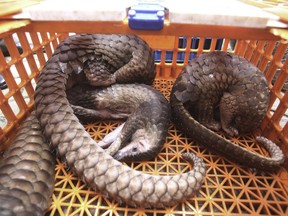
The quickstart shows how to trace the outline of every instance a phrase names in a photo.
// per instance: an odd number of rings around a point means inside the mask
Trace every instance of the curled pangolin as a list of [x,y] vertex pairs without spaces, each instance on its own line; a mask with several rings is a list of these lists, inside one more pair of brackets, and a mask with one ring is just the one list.
[[[66,95],[66,90],[70,88],[77,83],[87,83],[94,86],[107,86],[119,83],[140,83],[151,84],[155,77],[155,68],[152,51],[145,42],[135,35],[111,35],[83,34],[69,37],[60,43],[53,55],[48,61],[41,72],[35,93],[35,115],[39,121],[43,134],[53,149],[56,149],[57,155],[85,182],[97,191],[122,202],[135,206],[160,208],[174,205],[192,196],[201,186],[204,180],[205,172],[205,166],[202,159],[193,154],[184,153],[183,158],[194,165],[192,170],[186,173],[169,176],[154,176],[134,170],[116,160],[108,154],[92,140],[78,119],[74,114]],[[20,215],[23,208],[13,209],[13,213]],[[54,171],[54,164],[44,168]],[[43,140],[38,139],[34,142],[44,145]],[[0,181],[0,190],[5,189],[5,185]],[[29,130],[29,125],[25,125],[23,130]],[[17,169],[13,163],[10,168]],[[100,70],[94,69],[95,64]],[[27,192],[27,197],[33,189]],[[28,211],[34,211],[32,206]],[[33,173],[36,177],[39,173]],[[7,158],[11,157],[8,153]],[[42,209],[44,212],[45,204]]]
[[167,134],[170,117],[170,106],[164,96],[158,91],[152,87],[144,84],[115,84],[109,87],[97,88],[85,85],[79,85],[67,90],[67,97],[73,109],[76,116],[83,121],[114,119],[126,120],[125,125],[122,124],[97,144],[104,148],[109,147],[107,150],[115,159],[123,161],[132,161],[149,160],[155,157],[163,147]]
[[[228,135],[233,136],[242,133],[251,132],[259,126],[266,113],[269,102],[269,91],[266,79],[259,69],[244,58],[233,54],[219,51],[217,52],[205,53],[194,59],[187,65],[178,77],[175,82],[171,92],[170,101],[174,123],[188,135],[200,143],[209,147],[223,154],[232,160],[248,166],[262,169],[271,170],[277,168],[283,163],[285,158],[283,153],[279,147],[269,140],[263,137],[257,137],[256,140],[263,144],[265,148],[269,151],[271,158],[254,153],[222,137],[214,132],[223,129]],[[220,113],[220,122],[215,121],[216,113]]]

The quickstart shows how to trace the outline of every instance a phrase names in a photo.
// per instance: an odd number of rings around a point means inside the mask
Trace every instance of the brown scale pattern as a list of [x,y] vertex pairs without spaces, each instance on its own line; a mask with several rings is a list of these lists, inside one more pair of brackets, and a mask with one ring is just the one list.
[[[152,176],[132,169],[115,160],[101,148],[97,146],[73,113],[65,94],[66,85],[69,75],[74,72],[75,64],[80,65],[79,60],[83,61],[89,59],[93,59],[90,49],[94,50],[97,56],[98,46],[100,51],[105,47],[105,51],[100,54],[109,56],[112,52],[115,56],[128,52],[134,57],[127,63],[126,59],[116,58],[119,61],[113,65],[126,65],[112,74],[117,82],[126,83],[125,73],[132,77],[132,81],[140,80],[147,83],[151,82],[150,76],[144,73],[137,73],[134,71],[141,71],[145,68],[151,68],[152,57],[151,50],[147,48],[145,42],[134,36],[108,35],[76,35],[65,40],[60,44],[53,55],[44,67],[40,75],[35,94],[35,100],[36,114],[45,135],[50,141],[52,146],[57,149],[58,156],[85,182],[97,191],[116,199],[120,202],[125,202],[133,206],[152,207],[159,207],[170,206],[188,198],[200,188],[204,179],[205,173],[205,166],[202,160],[195,155],[187,153],[183,153],[183,157],[189,162],[194,164],[193,169],[187,173],[170,176]],[[86,56],[81,51],[81,56],[78,56],[79,50],[85,51],[88,49]],[[115,61],[112,56],[110,61]],[[138,74],[142,74],[141,80]],[[113,48],[109,47],[113,43]],[[132,74],[136,75],[136,79]]]
[[[234,216],[243,215],[259,215],[263,216],[268,215],[275,215],[286,216],[288,213],[288,181],[287,171],[283,168],[276,172],[262,172],[236,164],[224,157],[200,145],[175,128],[174,124],[171,122],[165,144],[160,152],[155,159],[141,162],[128,163],[127,165],[136,170],[153,175],[173,175],[186,172],[192,168],[190,164],[182,160],[181,155],[184,152],[192,152],[200,156],[205,162],[207,169],[204,183],[198,193],[192,196],[185,201],[163,209],[151,209],[135,208],[125,204],[120,204],[114,200],[99,193],[95,192],[70,171],[59,160],[56,166],[55,189],[53,196],[53,200],[50,207],[49,215],[91,215],[152,216],[205,215],[230,215]],[[118,126],[122,122],[116,121],[99,121],[84,124],[86,131],[97,141],[102,140],[104,136]],[[244,136],[225,137],[236,144],[262,155],[267,156],[269,155],[262,146],[255,143],[255,137],[252,133]],[[169,99],[173,81],[168,79],[156,79],[153,86]],[[224,137],[224,132],[219,134]]]
[[[247,166],[267,170],[274,170],[280,167],[284,163],[285,157],[280,148],[273,142],[263,137],[256,137],[256,140],[262,144],[268,151],[271,157],[266,157],[252,152],[235,144],[213,132],[222,129],[228,134],[232,136],[236,136],[240,133],[245,133],[253,131],[259,126],[265,115],[269,102],[269,91],[267,82],[264,76],[258,68],[244,58],[234,54],[219,51],[217,52],[205,53],[194,59],[186,66],[176,80],[172,89],[170,100],[173,118],[176,126],[198,142],[215,150],[223,154],[230,159]],[[214,119],[214,114],[218,107],[220,111],[220,118],[221,124]]]
[[26,119],[9,148],[5,153],[0,164],[0,200],[1,204],[0,209],[0,215],[43,215],[49,206],[50,198],[54,188],[54,174],[55,158],[50,149],[42,134],[41,128],[37,119],[36,118],[34,112],[32,115]]

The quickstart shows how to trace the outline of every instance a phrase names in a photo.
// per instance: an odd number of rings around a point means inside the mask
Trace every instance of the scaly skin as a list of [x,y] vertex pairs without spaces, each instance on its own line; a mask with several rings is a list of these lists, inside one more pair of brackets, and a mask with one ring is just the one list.
[[170,106],[164,96],[158,91],[152,87],[144,84],[115,84],[109,87],[99,88],[88,87],[87,85],[75,86],[67,91],[67,97],[72,106],[75,115],[79,118],[88,121],[103,119],[125,119],[126,121],[124,126],[120,133],[115,136],[114,141],[107,150],[115,159],[123,161],[132,161],[149,160],[155,157],[163,147],[167,134],[170,117]]
[[[153,57],[152,53],[145,42],[135,36],[113,35],[77,35],[64,40],[57,48],[52,56],[44,67],[40,75],[35,94],[35,103],[36,115],[43,130],[45,136],[57,151],[59,157],[84,181],[97,191],[114,198],[120,202],[125,202],[133,206],[152,207],[160,207],[171,206],[186,199],[191,197],[201,186],[203,182],[205,174],[205,167],[203,160],[192,154],[183,154],[184,158],[194,165],[193,169],[187,173],[170,176],[155,176],[136,171],[124,165],[105,152],[102,148],[98,147],[73,113],[73,111],[66,96],[66,89],[78,80],[85,79],[81,75],[81,69],[87,60],[100,62],[99,55],[104,59],[105,64],[110,64],[117,70],[110,75],[104,78],[104,84],[114,84],[114,81],[118,83],[138,82],[151,83],[155,76]],[[92,76],[87,70],[83,70],[88,78],[93,77],[93,81],[87,81],[91,84],[97,86],[101,85],[101,80]],[[124,56],[129,56],[133,59],[128,59]]]
[[48,209],[50,201],[54,188],[54,174],[55,158],[50,149],[42,134],[41,127],[33,112],[30,117],[28,117],[19,130],[14,140],[5,153],[0,163],[0,215],[37,215],[41,216]]
[[[253,167],[265,170],[273,170],[280,167],[284,160],[284,155],[280,148],[272,142],[262,137],[257,137],[257,141],[263,144],[270,154],[271,158],[266,157],[249,151],[216,134],[213,130],[217,131],[222,128],[225,132],[231,136],[237,135],[240,133],[251,132],[258,127],[265,115],[269,101],[269,91],[266,79],[258,68],[244,58],[236,55],[223,52],[214,52],[203,54],[189,63],[178,77],[175,82],[171,92],[170,102],[174,121],[176,125],[184,131],[188,135],[200,143],[209,147],[223,154],[232,160],[250,167]],[[220,112],[220,123],[215,120],[214,117],[216,112]]]

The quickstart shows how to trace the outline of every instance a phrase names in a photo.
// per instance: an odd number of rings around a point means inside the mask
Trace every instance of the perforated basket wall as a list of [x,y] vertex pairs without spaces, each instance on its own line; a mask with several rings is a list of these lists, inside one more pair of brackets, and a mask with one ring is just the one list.
[[[56,166],[55,189],[47,215],[203,215],[288,215],[288,172],[283,168],[277,173],[264,173],[234,163],[204,147],[199,143],[193,142],[193,138],[188,138],[175,128],[171,121],[168,135],[161,152],[154,160],[126,164],[134,169],[155,175],[170,175],[188,171],[192,167],[180,158],[183,152],[192,152],[204,159],[207,167],[207,173],[205,181],[200,190],[195,196],[184,202],[167,209],[139,209],[119,203],[93,191],[88,187],[73,174],[59,161]],[[275,141],[287,155],[288,143],[287,109],[288,105],[287,80],[288,76],[288,62],[284,56],[288,45],[287,41],[270,41],[232,40],[225,38],[198,37],[191,35],[186,37],[168,36],[142,36],[154,50],[157,74],[157,78],[154,83],[154,87],[158,89],[168,98],[174,81],[188,61],[201,53],[216,50],[222,50],[236,53],[246,58],[261,69],[267,77],[271,91],[271,99],[269,110],[258,132]],[[22,32],[4,34],[3,38],[8,48],[11,57],[4,57],[3,52],[0,52],[0,71],[8,87],[0,91],[1,126],[0,130],[1,150],[4,151],[11,141],[19,124],[29,113],[33,108],[33,96],[38,74],[47,60],[52,54],[57,45],[68,34],[63,34],[47,32]],[[104,122],[92,122],[84,126],[95,140],[100,140],[121,122],[106,121]],[[267,155],[266,151],[257,144],[254,139],[254,134],[232,138],[234,142],[260,154]],[[14,38],[19,39],[23,52],[19,54]]]

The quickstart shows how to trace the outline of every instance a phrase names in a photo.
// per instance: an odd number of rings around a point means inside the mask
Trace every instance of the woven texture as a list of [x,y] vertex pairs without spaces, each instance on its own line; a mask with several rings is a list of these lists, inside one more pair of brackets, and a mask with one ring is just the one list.
[[[277,173],[261,173],[254,170],[233,163],[196,143],[186,137],[170,123],[169,132],[166,142],[160,154],[153,160],[140,163],[129,163],[128,165],[137,170],[156,175],[171,175],[184,172],[192,168],[188,163],[181,159],[182,152],[192,152],[203,158],[207,168],[207,173],[205,182],[199,192],[189,200],[167,209],[158,210],[152,209],[137,209],[124,205],[119,204],[115,201],[96,193],[70,172],[65,169],[65,165],[58,161],[56,168],[55,190],[52,199],[52,203],[50,209],[50,215],[175,215],[184,214],[207,215],[288,215],[288,176],[286,171],[282,169]],[[86,124],[85,128],[96,141],[100,140],[121,122],[99,122]],[[254,142],[254,135],[246,135],[248,136],[234,138],[233,141],[251,150],[267,156],[266,151]],[[154,82],[154,86],[158,89],[168,98],[174,81],[167,79],[158,79]]]

